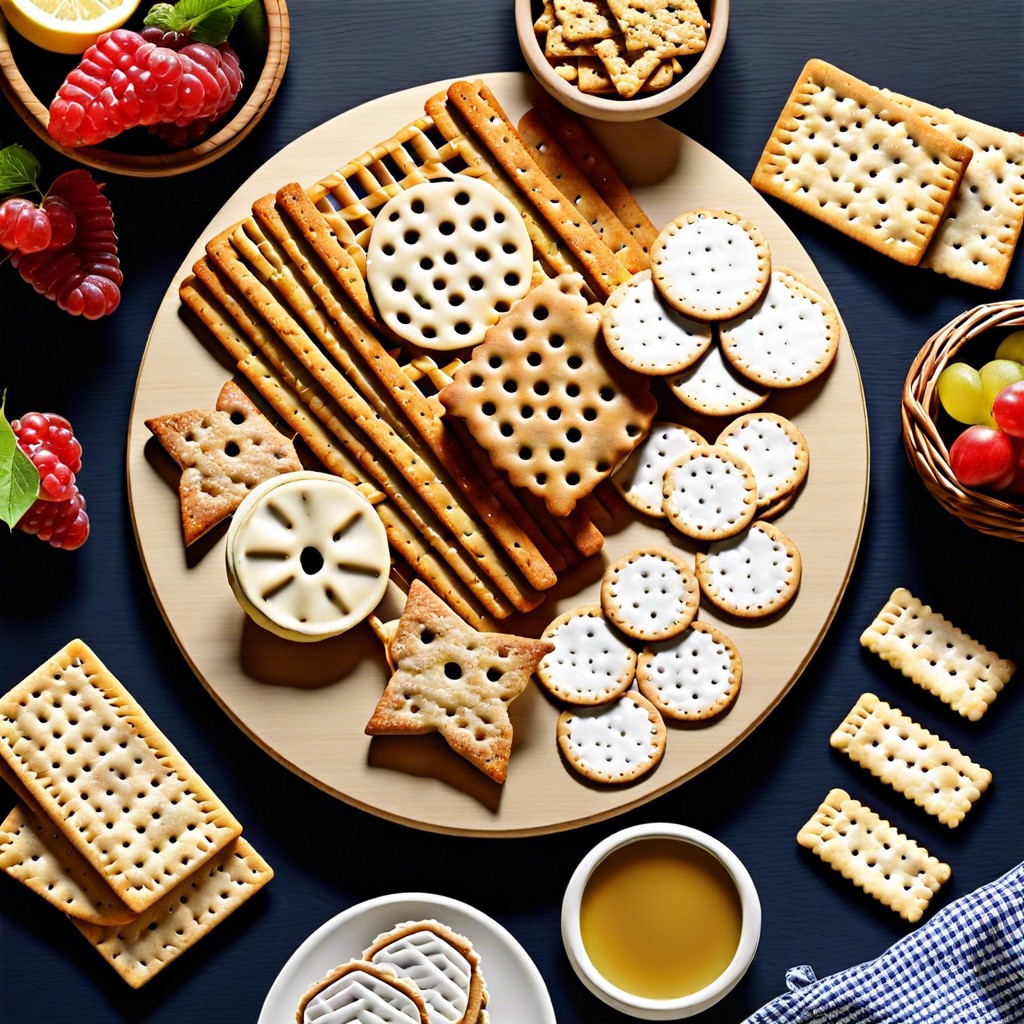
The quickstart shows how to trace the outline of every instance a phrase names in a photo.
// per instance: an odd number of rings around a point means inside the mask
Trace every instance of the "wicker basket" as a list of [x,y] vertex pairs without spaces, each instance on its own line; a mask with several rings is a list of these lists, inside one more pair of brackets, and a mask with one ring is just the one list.
[[905,382],[902,401],[903,444],[908,457],[930,492],[942,506],[969,526],[983,533],[1024,542],[1024,500],[1006,500],[994,494],[964,488],[955,478],[950,468],[947,447],[935,423],[939,407],[936,384],[939,375],[962,347],[983,332],[996,328],[1024,325],[1024,300],[1019,299],[977,306],[960,315],[931,337],[915,358]]

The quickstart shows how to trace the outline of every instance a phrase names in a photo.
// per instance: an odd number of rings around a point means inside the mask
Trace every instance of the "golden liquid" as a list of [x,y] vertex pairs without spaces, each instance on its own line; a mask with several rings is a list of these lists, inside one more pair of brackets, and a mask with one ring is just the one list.
[[581,899],[580,923],[582,942],[595,968],[609,982],[634,995],[654,999],[674,999],[696,992],[715,980],[729,966],[739,944],[742,916],[739,894],[728,872],[714,856],[691,843],[667,838],[637,840],[610,853],[592,873]]

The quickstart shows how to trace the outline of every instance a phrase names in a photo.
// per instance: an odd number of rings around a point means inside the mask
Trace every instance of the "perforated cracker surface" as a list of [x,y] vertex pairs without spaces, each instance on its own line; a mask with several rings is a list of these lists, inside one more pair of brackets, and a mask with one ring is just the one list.
[[630,552],[609,565],[602,577],[601,603],[604,613],[622,633],[639,640],[649,641],[666,639],[680,633],[692,622],[699,606],[699,586],[693,569],[682,556],[653,547]]
[[759,509],[769,506],[785,495],[792,494],[805,478],[809,468],[809,449],[804,435],[792,421],[776,413],[750,413],[737,418],[726,426],[715,441],[717,445],[726,447],[745,461],[752,468],[757,484],[757,501]]
[[335,968],[323,979],[312,986],[303,996],[297,1009],[296,1020],[300,1024],[314,1024],[318,1021],[333,1024],[431,1024],[422,996],[414,984],[399,978],[389,969],[363,960],[352,960]]
[[729,449],[715,445],[699,445],[670,465],[666,471],[663,483],[663,508],[671,524],[686,536],[698,539],[720,539],[734,536],[746,528],[753,519],[757,505],[757,483],[751,468],[741,457]]
[[644,439],[634,450],[612,477],[612,482],[628,504],[639,511],[658,518],[663,518],[663,484],[665,472],[671,464],[700,444],[706,443],[704,438],[690,427],[666,421],[655,421]]
[[743,376],[724,358],[720,344],[716,342],[691,366],[679,373],[668,378],[669,387],[675,396],[688,408],[707,415],[734,415],[757,409],[766,402],[771,392],[770,388]]

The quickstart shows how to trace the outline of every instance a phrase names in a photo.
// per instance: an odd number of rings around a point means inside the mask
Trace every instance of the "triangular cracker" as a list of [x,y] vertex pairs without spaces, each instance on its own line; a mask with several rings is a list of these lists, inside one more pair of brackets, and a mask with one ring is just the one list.
[[222,388],[214,410],[191,410],[145,420],[146,425],[182,470],[179,488],[185,542],[188,546],[230,515],[254,486],[268,478],[303,468],[291,440],[280,434],[236,384],[229,380]]
[[390,647],[396,669],[364,730],[369,735],[420,735],[439,731],[450,746],[496,782],[505,781],[512,743],[512,727],[507,706],[523,692],[541,658],[554,647],[546,641],[498,633],[478,632],[460,618],[422,582],[414,581]]

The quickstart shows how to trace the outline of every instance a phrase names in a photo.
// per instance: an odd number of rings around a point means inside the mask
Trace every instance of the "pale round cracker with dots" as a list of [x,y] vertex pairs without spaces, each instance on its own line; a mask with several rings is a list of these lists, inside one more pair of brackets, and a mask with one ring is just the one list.
[[757,484],[757,503],[759,510],[773,506],[784,497],[795,492],[804,481],[809,468],[809,449],[802,431],[790,420],[776,413],[761,412],[746,414],[734,420],[723,429],[715,443],[734,452],[752,468]]
[[698,361],[678,374],[667,376],[668,387],[684,406],[700,414],[715,416],[737,415],[760,408],[770,396],[772,390],[745,377],[724,358],[720,345],[716,341]]
[[729,210],[694,209],[678,216],[666,225],[653,243],[651,251],[652,280],[666,301],[685,315],[702,320],[719,321],[735,317],[752,306],[761,296],[768,284],[771,270],[770,248],[762,229]]
[[757,503],[757,483],[751,467],[732,451],[723,447],[705,444],[696,447],[669,466],[665,474],[663,486],[663,509],[670,523],[685,536],[700,540],[716,540],[731,537],[745,529],[753,520]]
[[620,631],[630,637],[643,641],[663,640],[675,636],[688,626],[697,613],[700,593],[695,573],[689,563],[679,555],[651,547],[639,549],[623,556],[608,566],[603,575],[601,587],[601,604],[605,617]]
[[691,427],[667,421],[658,421],[653,423],[647,436],[634,450],[611,478],[613,484],[628,504],[637,510],[657,518],[664,518],[663,501],[663,484],[665,472],[670,465],[698,445],[707,444],[706,440]]
[[636,684],[666,718],[682,721],[700,721],[719,715],[737,699],[742,679],[742,658],[736,645],[726,633],[711,624],[695,621],[678,635],[669,639],[648,644],[639,657]]

